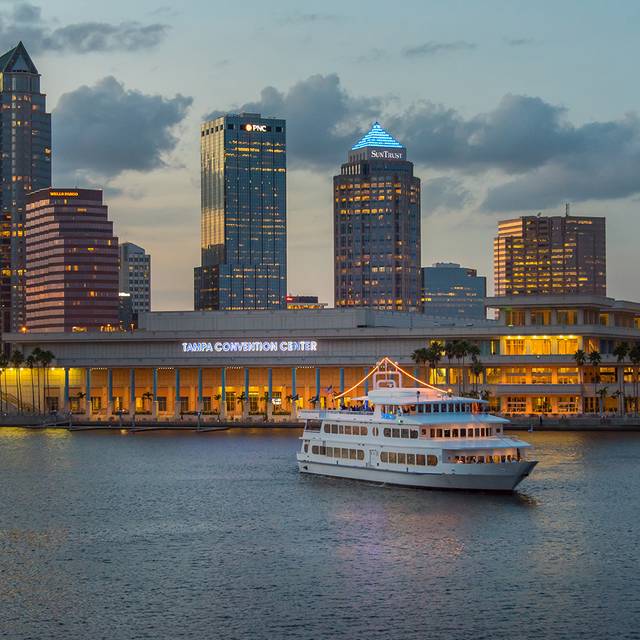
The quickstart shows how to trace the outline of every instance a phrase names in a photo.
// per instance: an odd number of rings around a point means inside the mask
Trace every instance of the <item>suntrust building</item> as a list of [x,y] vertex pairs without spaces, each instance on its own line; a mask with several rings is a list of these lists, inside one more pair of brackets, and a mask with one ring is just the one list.
[[[486,393],[494,410],[508,414],[569,413],[634,410],[639,365],[627,356],[620,357],[619,345],[640,343],[640,304],[596,296],[544,296],[491,298],[488,305],[499,309],[499,320],[458,321],[426,318],[422,314],[363,309],[231,312],[164,312],[141,314],[139,330],[131,333],[95,333],[5,334],[5,340],[28,355],[36,346],[56,354],[46,390],[36,381],[32,399],[30,369],[7,369],[2,380],[7,398],[16,395],[19,380],[26,409],[30,404],[85,413],[89,419],[107,419],[118,411],[165,420],[190,411],[238,417],[244,413],[294,413],[297,408],[314,405],[331,406],[334,395],[347,390],[346,402],[367,392],[366,373],[385,355],[424,378],[425,365],[415,366],[410,355],[433,342],[463,340],[478,347],[477,361],[444,357],[428,373],[430,381],[456,393]],[[578,350],[600,354],[598,363],[577,363],[574,354]]]

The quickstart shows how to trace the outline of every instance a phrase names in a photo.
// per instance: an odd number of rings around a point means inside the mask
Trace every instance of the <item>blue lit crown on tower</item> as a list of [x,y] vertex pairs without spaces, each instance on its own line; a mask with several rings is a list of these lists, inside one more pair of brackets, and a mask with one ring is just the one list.
[[349,154],[349,161],[354,161],[368,159],[397,160],[406,160],[406,148],[390,134],[376,121],[367,133],[353,145]]

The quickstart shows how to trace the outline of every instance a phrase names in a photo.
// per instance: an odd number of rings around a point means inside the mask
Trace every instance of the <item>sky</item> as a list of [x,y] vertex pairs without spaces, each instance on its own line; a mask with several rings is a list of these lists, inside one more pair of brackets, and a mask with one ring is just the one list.
[[288,289],[293,294],[315,295],[333,304],[332,179],[353,143],[377,120],[406,146],[422,184],[422,264],[456,261],[492,279],[492,242],[498,220],[526,214],[562,214],[568,201],[574,214],[607,216],[608,295],[640,301],[638,242],[640,235],[640,84],[636,81],[640,46],[640,4],[636,1],[433,1],[323,0],[226,3],[196,0],[170,4],[145,0],[15,2],[0,0],[0,44],[5,51],[22,39],[38,69],[52,116],[54,185],[103,187],[118,238],[144,246],[152,255],[152,306],[154,310],[193,309],[193,267],[199,264],[199,125],[211,112],[247,110],[288,119]]

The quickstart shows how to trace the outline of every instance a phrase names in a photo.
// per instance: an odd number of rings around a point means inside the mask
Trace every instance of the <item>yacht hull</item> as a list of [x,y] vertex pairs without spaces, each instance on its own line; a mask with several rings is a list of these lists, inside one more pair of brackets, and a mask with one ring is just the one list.
[[301,473],[387,484],[420,488],[495,491],[512,491],[533,469],[537,463],[536,461],[527,461],[502,464],[461,465],[443,465],[443,468],[427,472],[398,471],[364,466],[352,466],[345,464],[328,463],[299,459],[298,466]]

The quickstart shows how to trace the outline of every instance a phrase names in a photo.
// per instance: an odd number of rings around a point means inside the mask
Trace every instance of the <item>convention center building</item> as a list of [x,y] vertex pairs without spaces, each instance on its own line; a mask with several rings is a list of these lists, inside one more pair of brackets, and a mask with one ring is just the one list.
[[[543,296],[530,295],[486,299],[498,319],[457,321],[431,318],[419,313],[353,309],[152,312],[141,314],[139,329],[129,332],[10,333],[3,336],[10,349],[29,355],[36,347],[55,356],[46,372],[39,367],[6,368],[1,382],[5,398],[20,398],[23,409],[70,410],[92,420],[107,420],[122,414],[169,420],[190,415],[221,417],[288,418],[301,407],[334,406],[334,396],[346,391],[346,404],[368,391],[367,372],[386,355],[413,373],[455,394],[464,393],[487,398],[493,410],[508,414],[564,414],[633,411],[637,388],[638,363],[620,355],[619,345],[625,343],[631,347],[640,342],[640,304],[591,295]],[[464,341],[477,346],[476,355],[450,358],[443,354],[438,363],[413,362],[411,354],[436,342]],[[578,350],[597,355],[578,363],[575,355]]]

